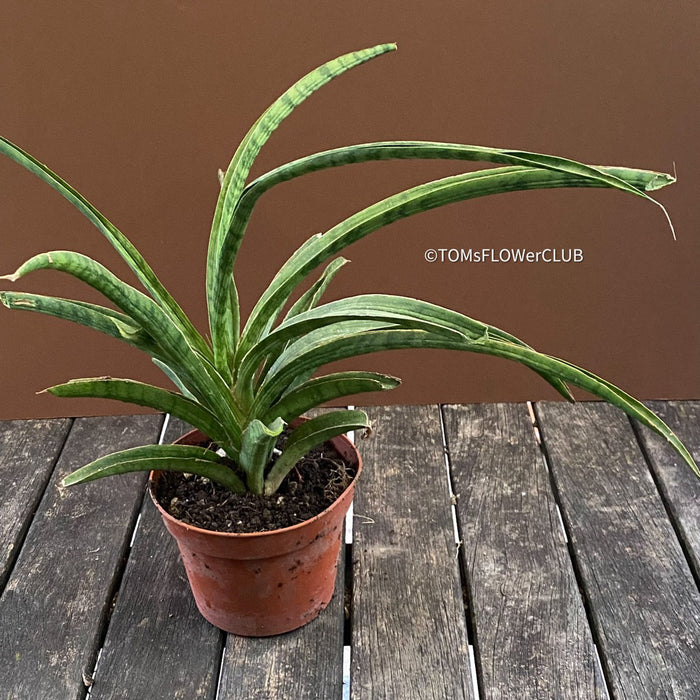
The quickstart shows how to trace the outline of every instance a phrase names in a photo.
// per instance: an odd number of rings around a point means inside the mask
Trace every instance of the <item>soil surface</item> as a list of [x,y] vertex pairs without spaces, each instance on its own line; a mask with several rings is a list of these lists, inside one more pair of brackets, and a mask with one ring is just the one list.
[[314,449],[298,462],[285,479],[277,493],[271,496],[256,495],[251,493],[235,494],[224,487],[201,476],[174,472],[163,472],[157,484],[155,496],[159,504],[171,515],[181,521],[204,529],[227,532],[252,533],[283,528],[297,524],[313,517],[329,507],[345,490],[355,475],[355,469],[348,465],[332,446],[327,443]]

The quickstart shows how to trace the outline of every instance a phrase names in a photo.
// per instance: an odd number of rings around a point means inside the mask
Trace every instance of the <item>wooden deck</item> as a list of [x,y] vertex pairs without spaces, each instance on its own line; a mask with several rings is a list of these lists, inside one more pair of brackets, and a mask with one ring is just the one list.
[[[700,483],[656,435],[632,425],[622,413],[601,403],[534,405],[517,404],[368,408],[377,430],[360,445],[366,467],[355,499],[352,544],[347,543],[335,598],[322,616],[302,630],[266,640],[229,637],[204,621],[195,610],[176,548],[144,493],[145,476],[132,475],[63,490],[57,484],[66,473],[109,450],[175,438],[183,427],[173,420],[161,436],[164,419],[159,415],[0,422],[0,698],[4,700],[135,699],[342,699],[344,659],[348,660],[351,699],[556,698],[700,698]],[[700,402],[667,402],[652,405],[700,458]]]

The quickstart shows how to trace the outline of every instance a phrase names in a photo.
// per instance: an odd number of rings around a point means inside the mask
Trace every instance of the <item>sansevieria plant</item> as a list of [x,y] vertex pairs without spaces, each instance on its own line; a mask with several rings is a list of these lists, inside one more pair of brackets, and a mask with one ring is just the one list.
[[[675,181],[670,175],[637,169],[589,166],[563,158],[520,151],[433,142],[403,141],[367,143],[321,152],[295,160],[248,182],[251,165],[273,130],[308,96],[341,73],[396,48],[388,44],[341,56],[306,75],[274,102],[253,125],[236,151],[222,179],[209,242],[206,283],[210,340],[197,330],[128,239],[70,185],[22,149],[0,137],[0,151],[56,189],[97,227],[133,270],[146,292],[131,287],[94,260],[76,252],[56,251],[36,255],[4,279],[14,281],[37,269],[53,269],[71,274],[102,293],[116,309],[75,300],[4,291],[0,298],[7,308],[45,313],[99,330],[147,352],[176,388],[175,392],[129,379],[105,378],[79,379],[47,389],[57,396],[110,398],[149,407],[180,417],[212,438],[213,448],[178,445],[149,445],[107,455],[73,472],[64,481],[65,486],[135,470],[171,470],[202,475],[237,492],[274,493],[295,463],[312,447],[346,431],[368,427],[367,415],[357,410],[341,410],[310,419],[292,430],[280,455],[273,451],[279,434],[291,421],[319,404],[357,393],[393,389],[400,381],[393,377],[361,370],[318,375],[319,369],[334,361],[377,351],[404,348],[443,348],[488,354],[520,362],[539,374],[569,400],[568,384],[580,387],[618,407],[666,438],[695,472],[699,471],[688,451],[670,429],[644,405],[610,383],[579,367],[535,350],[507,332],[430,303],[398,296],[370,294],[321,303],[323,293],[346,259],[335,256],[355,241],[398,219],[461,200],[517,190],[564,187],[612,187],[659,204],[647,194]],[[387,197],[304,242],[282,266],[242,327],[233,267],[249,218],[259,198],[275,185],[311,172],[363,161],[410,158],[482,161],[501,166],[442,178]],[[290,305],[296,290],[315,269],[329,261],[316,280]]]

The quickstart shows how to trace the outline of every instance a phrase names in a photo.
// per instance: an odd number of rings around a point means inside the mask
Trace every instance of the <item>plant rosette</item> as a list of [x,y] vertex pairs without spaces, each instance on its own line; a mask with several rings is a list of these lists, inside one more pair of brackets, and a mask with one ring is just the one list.
[[[667,210],[648,194],[673,183],[675,178],[665,173],[617,166],[593,166],[560,157],[518,150],[429,141],[385,141],[351,145],[307,155],[250,179],[251,168],[270,135],[295,108],[332,79],[397,47],[384,44],[340,56],[305,75],[270,105],[246,134],[220,178],[220,188],[209,237],[206,277],[209,334],[200,333],[130,240],[83,196],[40,161],[2,136],[0,152],[54,188],[92,223],[130,267],[144,291],[128,284],[89,256],[60,250],[35,255],[2,280],[13,282],[36,270],[49,269],[68,273],[104,295],[111,306],[22,292],[0,291],[0,300],[7,308],[51,315],[100,331],[148,354],[174,388],[170,390],[130,379],[107,377],[77,379],[46,389],[55,396],[106,398],[144,406],[175,416],[207,435],[220,449],[184,444],[142,446],[103,456],[65,477],[65,487],[132,471],[189,473],[210,479],[233,492],[273,496],[302,457],[314,447],[353,430],[369,429],[368,415],[358,410],[341,410],[320,414],[296,425],[295,420],[323,404],[367,392],[393,390],[400,382],[394,377],[369,371],[345,371],[322,374],[323,368],[339,360],[392,349],[434,348],[486,354],[517,362],[537,373],[567,400],[573,400],[570,384],[612,404],[665,438],[696,474],[700,475],[692,455],[670,428],[644,404],[608,381],[566,361],[538,351],[506,331],[434,304],[398,295],[363,294],[326,302],[321,299],[335,276],[349,262],[338,253],[364,237],[396,221],[445,205],[506,192],[568,187],[610,187]],[[432,180],[384,198],[304,241],[281,267],[242,324],[235,274],[236,258],[254,208],[266,191],[292,179],[322,170],[367,162],[394,159],[436,159],[486,162],[495,166]],[[192,581],[209,579],[238,602],[227,604],[239,611],[265,589],[266,605],[282,611],[285,623],[255,622],[234,628],[268,635],[306,619],[325,605],[333,585],[305,589],[311,611],[291,613],[292,598],[281,597],[281,589],[303,588],[302,584],[263,584],[256,571],[262,555],[244,554],[241,577],[225,585],[213,566],[228,546],[236,553],[248,552],[248,542],[268,543],[272,534],[214,535],[212,541],[229,543],[205,545],[203,532],[166,517],[167,528],[183,532],[182,549]],[[328,529],[334,542],[322,557],[319,544],[310,545],[320,559],[332,560],[337,554],[341,512],[353,494],[349,488],[335,511],[279,532],[283,543],[278,566],[292,570],[301,542]],[[213,592],[198,596],[199,608],[217,624],[230,625],[213,614]],[[279,453],[275,452],[276,441],[288,425],[291,429]]]
[[[280,529],[251,533],[219,532],[189,525],[170,515],[156,497],[157,483],[164,472],[152,471],[149,482],[149,493],[167,529],[176,540],[196,604],[201,614],[216,627],[241,636],[269,636],[291,631],[306,624],[317,617],[330,601],[334,592],[339,553],[342,541],[344,519],[352,501],[356,483],[362,468],[361,457],[353,444],[346,436],[339,436],[328,441],[342,459],[354,472],[354,477],[339,497],[321,513],[301,523]],[[200,431],[194,430],[181,437],[175,444],[197,445],[207,439]]]

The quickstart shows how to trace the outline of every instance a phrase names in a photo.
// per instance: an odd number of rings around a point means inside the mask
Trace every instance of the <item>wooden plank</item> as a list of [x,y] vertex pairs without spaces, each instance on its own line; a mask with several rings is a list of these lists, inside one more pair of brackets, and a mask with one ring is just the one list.
[[71,424],[70,419],[46,419],[0,421],[0,591],[4,585],[15,560],[18,548],[25,536],[34,513],[48,481]]
[[[141,515],[96,672],[90,696],[94,700],[133,698],[166,698],[174,700],[214,699],[225,634],[202,618],[196,608],[175,541],[165,528],[159,514],[146,493],[141,510]],[[181,420],[170,418],[163,442],[171,442],[189,429]]]
[[257,639],[229,635],[222,670],[218,700],[274,700],[285,698],[297,700],[340,700],[342,693],[343,634],[344,622],[344,558],[342,549],[335,592],[328,607],[314,620],[303,628],[279,636]]
[[373,421],[374,435],[359,445],[363,457],[364,471],[355,499],[353,566],[351,692],[353,698],[456,699],[471,697],[467,633],[442,441],[438,406],[395,406],[386,408],[372,407],[366,409]]
[[595,657],[595,650],[541,451],[537,444],[526,404],[485,404],[444,407],[445,429],[462,538],[461,552],[467,573],[482,697],[507,700],[514,698],[598,698],[607,696]]
[[[700,481],[662,437],[643,426],[639,426],[640,436],[663,495],[689,558],[696,580],[700,580]],[[700,465],[700,401],[666,402],[649,402],[650,407],[673,429],[693,455],[696,461]]]
[[83,698],[86,690],[82,675],[92,672],[99,641],[137,510],[140,504],[144,480],[141,475],[127,475],[67,489],[59,488],[59,481],[70,471],[107,452],[157,440],[162,416],[138,416],[77,419],[74,423],[0,602],[0,687],[8,698]]
[[695,699],[699,696],[697,672],[700,667],[700,594],[626,415],[606,404],[591,402],[574,406],[552,403],[537,404],[537,413],[551,465],[598,639],[607,681],[615,697],[647,699],[664,697]]

